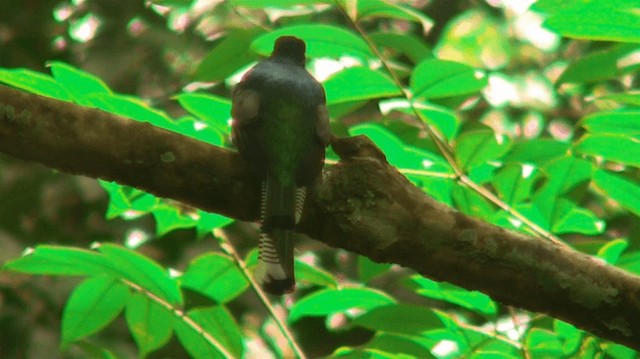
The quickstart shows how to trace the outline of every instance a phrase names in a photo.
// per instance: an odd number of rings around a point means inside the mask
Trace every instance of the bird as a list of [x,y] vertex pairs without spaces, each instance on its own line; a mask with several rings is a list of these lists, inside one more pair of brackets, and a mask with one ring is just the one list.
[[261,181],[261,221],[258,247],[259,251],[258,261],[254,274],[255,279],[265,292],[275,295],[291,294],[295,289],[293,239],[296,225],[300,218],[306,195],[306,189],[320,178],[324,164],[326,148],[332,138],[324,88],[306,69],[306,43],[295,36],[282,36],[275,40],[272,54],[247,71],[232,92],[232,123],[231,140],[250,169]]

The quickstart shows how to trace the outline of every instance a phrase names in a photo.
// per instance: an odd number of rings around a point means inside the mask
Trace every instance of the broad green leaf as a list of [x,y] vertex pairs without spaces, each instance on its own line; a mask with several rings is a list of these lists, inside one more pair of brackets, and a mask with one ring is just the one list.
[[569,191],[580,184],[588,181],[591,177],[593,173],[593,167],[591,162],[572,156],[566,156],[547,163],[542,169],[546,176],[547,180],[544,185],[537,194],[539,196],[546,196],[554,198],[558,195]]
[[306,42],[307,54],[308,57],[322,57],[339,58],[345,56],[353,56],[363,60],[374,59],[375,56],[369,47],[366,42],[352,32],[340,27],[330,25],[314,24],[307,25],[296,25],[282,28],[268,33],[257,38],[251,45],[252,49],[262,55],[268,55],[272,52],[274,42],[278,37],[287,35],[299,37]]
[[62,62],[54,61],[47,64],[51,69],[52,74],[56,81],[63,86],[67,90],[72,93],[76,101],[80,104],[85,105],[89,105],[91,102],[86,100],[86,96],[89,95],[98,93],[111,94],[111,91],[107,85],[99,78],[89,73]]
[[574,62],[570,64],[558,79],[556,83],[586,83],[600,81],[608,79],[616,78],[640,68],[640,62],[632,60],[640,51],[640,46],[633,44],[619,44],[607,49],[586,55],[578,59]]
[[557,337],[554,333],[538,328],[534,328],[529,331],[525,340],[525,346],[528,352],[535,358],[558,358],[563,357],[562,345]]
[[400,2],[398,3],[389,2],[381,0],[361,0],[357,2],[357,15],[358,19],[363,19],[371,17],[380,17],[419,22],[426,33],[433,25],[433,21],[422,12]]
[[581,126],[593,133],[597,133],[599,135],[607,134],[636,136],[640,135],[640,109],[622,109],[615,111],[607,111],[597,112],[586,117],[580,122]]
[[103,273],[108,264],[103,255],[87,250],[59,246],[41,245],[34,249],[26,252],[23,256],[7,263],[2,267],[5,269],[23,273],[43,275],[67,275],[76,276],[97,275]]
[[426,307],[406,304],[391,304],[372,309],[366,313],[355,318],[350,322],[354,325],[361,326],[374,331],[380,331],[399,334],[410,335],[419,335],[426,331],[442,327],[442,323],[432,310]]
[[433,299],[445,301],[472,310],[477,311],[483,314],[492,315],[496,314],[497,310],[496,304],[485,294],[475,291],[468,291],[450,284],[436,282],[418,275],[415,275],[410,278],[416,287],[416,293]]
[[562,321],[556,319],[553,322],[554,331],[561,340],[562,342],[563,352],[565,355],[569,355],[575,353],[579,348],[582,342],[583,332],[571,325]]
[[556,10],[545,22],[546,26],[567,37],[592,40],[631,42],[640,43],[640,14],[637,10],[637,2],[626,0],[613,1],[595,0],[574,0]]
[[73,346],[81,349],[83,354],[85,358],[104,359],[118,359],[118,355],[117,357],[111,350],[105,348],[98,344],[93,343],[87,340],[83,340],[78,342],[73,343]]
[[191,262],[181,278],[182,286],[193,290],[205,295],[218,303],[225,303],[231,301],[243,292],[249,285],[246,279],[233,260],[227,256],[217,253],[208,253],[197,258]]
[[397,96],[402,93],[388,76],[378,71],[359,66],[345,69],[337,73],[331,77],[323,84],[327,95],[327,103],[331,105],[339,103],[375,99],[383,97]]
[[205,235],[209,233],[214,229],[223,227],[233,222],[234,220],[230,218],[215,213],[211,213],[199,210],[198,211],[198,218],[196,227],[198,238],[201,238]]
[[109,197],[109,205],[105,217],[110,220],[122,215],[131,209],[131,202],[128,197],[124,192],[122,186],[114,182],[110,182],[102,180],[99,180],[99,183],[104,190],[108,193]]
[[292,307],[289,316],[289,321],[294,322],[303,317],[308,316],[325,316],[331,314],[345,311],[349,309],[356,308],[366,311],[381,306],[395,303],[395,300],[383,292],[367,288],[345,288],[341,289],[326,289],[315,292],[303,298],[295,303]]
[[569,201],[560,199],[561,200],[556,201],[553,211],[552,227],[551,228],[553,232],[558,234],[571,233],[579,233],[589,235],[602,234],[605,228],[605,222],[601,220],[592,212],[584,208],[580,208]]
[[231,75],[236,71],[259,58],[250,49],[250,45],[254,37],[263,32],[258,28],[250,29],[235,29],[230,31],[225,38],[220,41],[205,57],[199,65],[195,72],[194,79],[201,81],[220,81]]
[[65,101],[69,101],[73,98],[69,91],[62,86],[50,76],[41,73],[26,69],[8,69],[0,68],[0,82],[4,83],[9,85],[32,93]]
[[434,51],[438,58],[462,63],[479,68],[484,68],[493,70],[504,67],[510,60],[512,52],[512,45],[504,23],[487,12],[478,10],[469,10],[459,14],[447,22],[446,26],[441,35]]
[[[455,112],[448,108],[424,101],[413,101],[413,107],[421,114],[421,119],[431,126],[435,130],[442,135],[448,140],[452,140],[457,133],[460,125],[460,121]],[[413,116],[415,115],[408,100],[402,98],[394,98],[386,100],[380,100],[379,105],[380,111],[385,115],[394,110]]]
[[351,359],[360,359],[364,358],[369,359],[412,359],[415,357],[396,353],[391,353],[377,349],[361,349],[346,347],[340,347],[331,354],[330,358]]
[[184,228],[191,228],[197,225],[197,220],[191,216],[182,212],[179,208],[169,205],[159,205],[152,212],[156,222],[156,232],[158,236],[162,236],[174,230]]
[[624,208],[639,216],[640,216],[640,184],[605,170],[597,169],[594,174],[593,179],[596,186],[606,193],[607,196],[615,200]]
[[299,282],[305,282],[310,284],[322,286],[335,289],[337,286],[337,282],[331,273],[324,270],[316,266],[311,265],[304,262],[300,260],[296,259],[294,263],[296,279]]
[[182,93],[175,97],[182,107],[187,111],[222,133],[226,134],[230,134],[231,103],[228,99],[208,94],[194,93]]
[[225,307],[221,306],[214,306],[205,308],[192,310],[187,313],[187,317],[204,330],[205,335],[201,334],[185,323],[185,319],[177,317],[174,321],[174,329],[179,340],[192,357],[199,359],[225,358],[232,357],[238,358],[242,357],[243,350],[242,339],[242,334],[239,327],[231,315]]
[[633,350],[627,347],[622,345],[609,342],[605,342],[600,344],[600,346],[609,357],[615,359],[632,359],[637,358],[637,353]]
[[152,0],[153,3],[158,5],[167,6],[178,6],[187,7],[191,5],[193,1],[194,0]]
[[492,179],[491,182],[501,199],[502,199],[508,204],[513,205],[529,198],[531,194],[537,175],[536,167],[532,165],[526,165],[512,164],[504,167],[499,170]]
[[540,165],[557,158],[566,156],[570,148],[570,144],[549,139],[534,139],[531,140],[515,142],[510,152],[505,156],[504,161],[506,162],[529,163]]
[[616,101],[621,103],[630,105],[635,106],[640,106],[640,92],[636,91],[630,91],[622,93],[617,93],[606,95],[598,98],[603,99]]
[[627,248],[629,245],[628,241],[621,239],[616,239],[606,243],[605,245],[601,247],[597,254],[601,258],[605,260],[609,264],[613,265],[617,264],[622,254]]
[[155,126],[179,133],[179,129],[175,122],[165,113],[159,110],[153,108],[140,99],[135,97],[117,94],[97,93],[86,96],[85,100],[93,106],[108,112],[142,122],[148,122]]
[[291,7],[295,5],[312,5],[319,4],[332,3],[332,0],[263,0],[259,1],[253,0],[230,0],[229,3],[233,6],[240,6],[249,8],[262,9],[266,7],[281,8],[286,8]]
[[[401,358],[404,354],[411,358],[419,358],[423,359],[436,358],[431,352],[430,349],[438,343],[425,338],[414,336],[398,335],[386,333],[377,333],[365,346],[369,349],[380,350],[387,353],[391,353],[393,359]],[[412,318],[408,320],[414,320],[417,318]],[[386,318],[381,320],[386,320]]]
[[99,276],[88,279],[75,288],[65,306],[62,318],[62,341],[64,345],[90,335],[98,331],[115,319],[125,306],[130,295],[130,290],[117,279],[110,276]]
[[140,352],[139,356],[144,357],[151,352],[163,346],[170,339],[172,332],[173,314],[166,308],[162,307],[157,303],[144,295],[136,293],[129,300],[126,306],[125,315],[127,324]]
[[452,189],[452,196],[455,207],[457,209],[461,212],[470,216],[483,219],[487,219],[494,215],[495,210],[491,203],[483,196],[465,186],[455,185]]
[[456,161],[463,170],[468,170],[472,168],[498,159],[508,152],[511,142],[507,136],[503,134],[496,133],[490,130],[475,130],[462,133],[456,140],[455,147],[455,153]]
[[371,39],[378,47],[395,49],[400,54],[406,55],[415,65],[422,60],[433,56],[432,55],[430,48],[422,41],[418,38],[410,34],[405,33],[381,32],[374,32],[369,35]]
[[622,163],[637,167],[640,167],[640,135],[635,136],[619,135],[611,135],[587,134],[580,139],[574,146],[574,150],[579,153],[586,154],[598,157],[602,157],[608,160]]
[[417,65],[413,72],[411,77],[410,86],[416,99],[421,99],[442,98],[463,95],[470,95],[479,91],[485,87],[487,83],[487,79],[485,74],[469,66],[457,62],[434,59],[426,59]]
[[168,272],[155,262],[148,258],[132,250],[112,244],[104,243],[98,247],[99,252],[105,255],[107,260],[113,271],[125,279],[147,290],[173,305],[178,306],[183,304],[182,295],[176,281],[168,276]]
[[358,268],[358,273],[359,277],[362,282],[368,282],[372,279],[388,271],[392,264],[386,263],[380,263],[374,262],[367,257],[363,256],[357,256]]

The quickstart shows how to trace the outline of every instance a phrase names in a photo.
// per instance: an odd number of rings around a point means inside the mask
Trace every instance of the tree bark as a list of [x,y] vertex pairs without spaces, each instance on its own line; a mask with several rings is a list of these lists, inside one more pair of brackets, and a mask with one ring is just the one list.
[[[319,241],[366,256],[377,262],[395,263],[412,269],[429,278],[450,282],[470,290],[478,290],[505,304],[547,314],[612,341],[640,351],[640,278],[584,254],[539,238],[530,237],[471,218],[430,198],[412,184],[386,161],[384,154],[365,136],[334,140],[332,146],[342,161],[326,168],[321,181],[311,189],[298,230]],[[171,198],[195,207],[241,220],[256,220],[259,215],[259,185],[236,152],[206,144],[157,127],[104,112],[0,86],[0,152],[23,160],[34,161],[65,172],[99,178],[142,189],[161,197]]]

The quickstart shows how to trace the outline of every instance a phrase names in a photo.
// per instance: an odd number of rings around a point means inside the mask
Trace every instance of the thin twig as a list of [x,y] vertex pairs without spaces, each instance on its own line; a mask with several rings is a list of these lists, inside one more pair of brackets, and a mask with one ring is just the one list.
[[297,343],[292,333],[285,323],[279,318],[272,304],[262,289],[255,280],[246,266],[244,262],[240,257],[232,244],[231,244],[226,235],[222,230],[214,230],[214,236],[221,239],[220,245],[223,251],[232,257],[254,291],[257,295],[284,336],[297,357],[301,359],[307,359],[304,353]]
[[553,242],[566,247],[570,247],[558,237],[550,232],[544,229],[528,218],[501,200],[490,191],[471,180],[458,166],[453,155],[453,151],[439,133],[428,124],[427,120],[417,109],[412,100],[412,94],[405,88],[395,72],[392,69],[388,61],[357,22],[342,5],[339,0],[333,0],[338,7],[380,61],[393,80],[397,88],[401,90],[415,115],[420,119],[420,126],[425,130],[440,152],[454,171],[460,183],[466,186],[480,194],[499,207],[512,215],[528,226],[539,235]]
[[128,280],[121,278],[122,282],[134,290],[144,295],[158,304],[170,312],[185,323],[189,327],[203,337],[203,338],[207,343],[221,354],[224,358],[233,358],[234,356],[202,327],[201,325],[196,322],[183,311],[161,298],[142,287]]

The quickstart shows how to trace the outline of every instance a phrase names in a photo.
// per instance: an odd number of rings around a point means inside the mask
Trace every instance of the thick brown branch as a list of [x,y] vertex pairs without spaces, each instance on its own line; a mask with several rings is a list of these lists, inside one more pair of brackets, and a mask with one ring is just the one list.
[[[322,182],[311,191],[299,229],[314,239],[367,256],[376,261],[396,263],[413,269],[430,278],[448,281],[468,289],[479,290],[504,303],[559,318],[600,336],[640,350],[640,279],[590,257],[549,242],[503,229],[466,216],[428,197],[386,162],[384,155],[365,137],[334,140],[333,149],[343,158],[339,164],[326,169]],[[129,120],[100,111],[41,97],[0,86],[0,151],[18,158],[35,161],[63,171],[111,180],[144,189],[159,196],[172,198],[203,209],[246,220],[256,219],[258,215],[258,187],[236,153],[209,145],[139,122]]]

